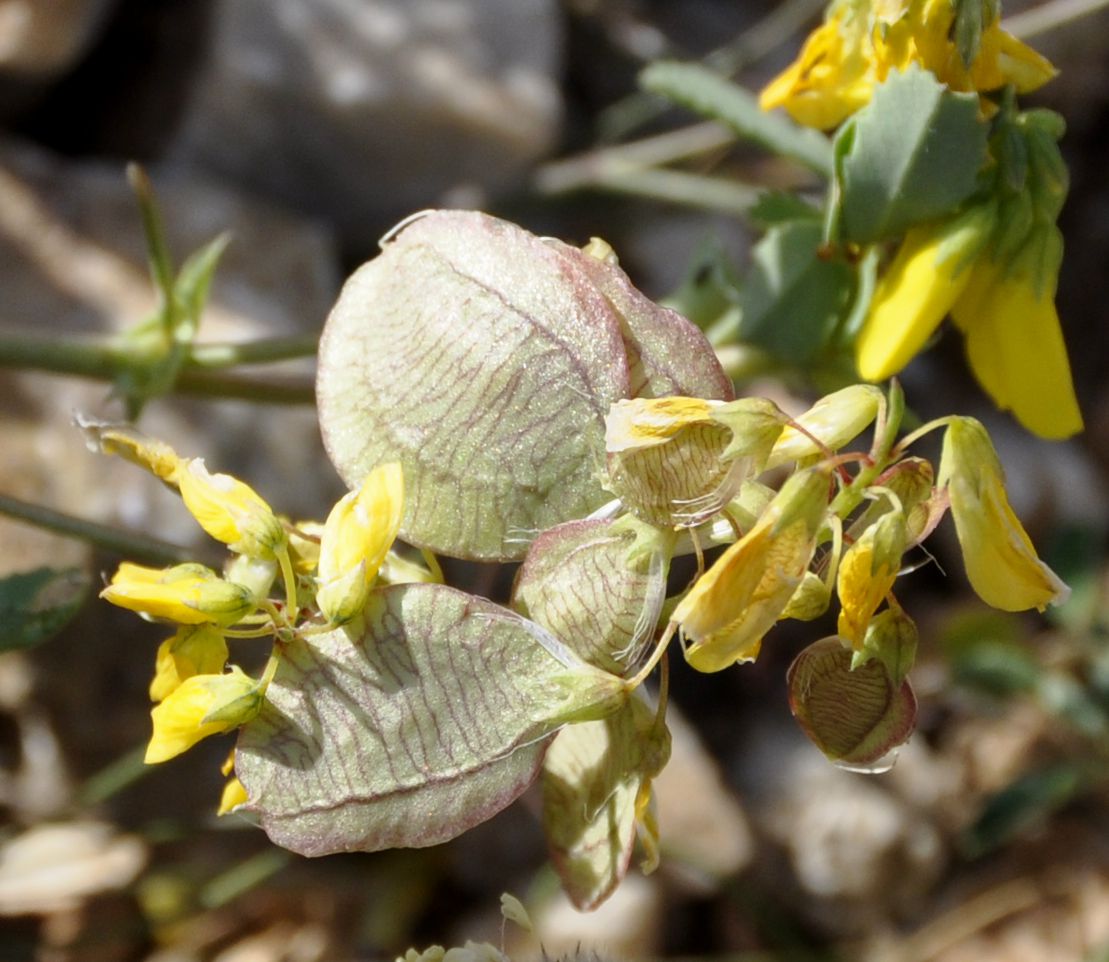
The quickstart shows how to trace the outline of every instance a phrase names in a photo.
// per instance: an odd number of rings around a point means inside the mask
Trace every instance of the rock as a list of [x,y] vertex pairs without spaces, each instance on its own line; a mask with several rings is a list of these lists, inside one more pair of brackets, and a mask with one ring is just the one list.
[[197,163],[318,216],[332,217],[363,255],[390,222],[414,210],[442,204],[451,192],[466,187],[502,191],[518,180],[528,165],[551,146],[561,110],[556,80],[560,57],[560,21],[554,0],[332,0],[314,5],[291,0],[219,0],[213,12],[211,50],[199,72],[171,155],[187,163]]
[[106,824],[91,822],[73,822],[37,826],[7,841],[0,850],[0,915],[56,912],[74,905],[96,893],[122,888],[132,882],[146,862],[147,854],[146,845],[137,837],[122,835]]

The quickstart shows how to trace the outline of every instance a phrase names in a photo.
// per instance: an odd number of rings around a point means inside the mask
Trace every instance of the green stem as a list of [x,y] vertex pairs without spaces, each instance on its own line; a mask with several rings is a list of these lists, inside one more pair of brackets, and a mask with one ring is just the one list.
[[194,559],[195,553],[179,546],[144,535],[124,531],[102,524],[82,519],[45,507],[0,494],[0,513],[54,532],[81,540],[118,555],[142,560],[156,565],[174,565]]
[[145,744],[127,752],[88,778],[82,786],[78,794],[78,800],[82,806],[93,806],[101,804],[154,770],[151,766],[144,765]]
[[[268,339],[238,344],[197,344],[190,348],[174,387],[176,392],[193,396],[250,400],[262,403],[313,404],[314,392],[311,383],[305,379],[251,377],[219,373],[220,369],[237,364],[258,364],[314,355],[318,338],[314,334],[297,337]],[[111,382],[127,370],[143,363],[120,338],[77,338],[66,340],[47,339],[30,335],[0,334],[0,366],[82,377]]]

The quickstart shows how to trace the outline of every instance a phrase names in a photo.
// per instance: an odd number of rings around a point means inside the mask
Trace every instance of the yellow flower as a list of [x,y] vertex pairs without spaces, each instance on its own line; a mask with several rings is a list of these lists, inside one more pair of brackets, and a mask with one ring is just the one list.
[[870,101],[875,86],[883,82],[891,70],[904,70],[914,62],[932,73],[954,91],[992,91],[1011,84],[1021,93],[1036,89],[1055,75],[1051,63],[1002,29],[997,18],[984,28],[976,57],[969,68],[963,63],[954,40],[953,24],[955,11],[952,0],[840,0],[830,5],[825,22],[808,37],[796,61],[767,85],[760,95],[760,106],[766,110],[783,106],[799,124],[830,130]]
[[373,582],[399,530],[403,515],[403,471],[398,463],[379,465],[369,473],[358,490],[347,494],[335,505],[325,523],[321,537],[316,598],[319,609],[332,624],[343,624],[361,612]]
[[1056,277],[1054,273],[1038,287],[1032,274],[1019,263],[1007,273],[987,256],[976,265],[967,288],[952,310],[952,318],[965,335],[968,358],[975,376],[996,405],[1003,410],[1011,410],[1021,425],[1039,436],[1050,439],[1065,439],[1083,430],[1083,422],[1074,391],[1069,362],[1054,299]]
[[856,357],[861,377],[879,381],[900,371],[927,341],[949,311],[965,335],[969,362],[978,380],[1000,409],[1010,410],[1033,434],[1059,440],[1083,430],[1054,298],[1059,259],[1053,245],[1061,244],[1055,227],[1033,231],[1004,265],[983,249],[994,222],[993,205],[979,205],[949,221],[911,229],[874,293],[867,319],[856,342]]
[[900,511],[890,511],[871,524],[844,554],[837,573],[837,592],[842,606],[838,621],[838,634],[849,641],[856,649],[860,648],[872,617],[891,590],[898,573],[905,544],[905,523]]
[[871,381],[883,380],[900,371],[925,344],[958,299],[970,280],[972,265],[990,236],[995,220],[993,205],[978,205],[951,219],[914,228],[907,233],[896,255],[876,287],[867,318],[856,342],[856,358],[860,376]]
[[152,710],[153,734],[146,751],[144,761],[149,764],[165,761],[185,751],[206,737],[236,728],[252,719],[262,707],[263,695],[259,683],[235,667],[228,674],[195,675],[187,679],[163,701]]
[[686,660],[697,670],[710,673],[757,657],[763,636],[783,614],[802,579],[814,552],[817,535],[828,505],[829,475],[823,469],[811,469],[791,476],[754,528],[726,550],[680,602],[671,618],[689,644],[685,651]]
[[946,486],[968,577],[976,593],[991,606],[1008,611],[1017,611],[1063,603],[1069,595],[1069,589],[1053,571],[1039,559],[1029,537],[1010,507],[1004,484],[1004,472],[985,428],[975,418],[953,418],[945,434],[938,478],[938,485]]
[[145,617],[192,625],[209,623],[224,626],[234,624],[255,609],[256,604],[249,589],[222,579],[210,569],[198,564],[185,564],[166,569],[154,569],[125,562],[120,565],[109,586],[99,596],[116,605],[136,612]]
[[228,648],[222,632],[209,625],[179,628],[176,634],[162,643],[157,651],[155,676],[150,685],[149,693],[152,701],[161,702],[187,678],[199,674],[215,674],[223,671],[228,655]]
[[257,558],[272,559],[287,543],[285,530],[268,505],[250,486],[228,475],[208,473],[203,459],[188,459],[177,474],[177,479],[185,505],[205,531],[214,538],[228,545],[232,551]]

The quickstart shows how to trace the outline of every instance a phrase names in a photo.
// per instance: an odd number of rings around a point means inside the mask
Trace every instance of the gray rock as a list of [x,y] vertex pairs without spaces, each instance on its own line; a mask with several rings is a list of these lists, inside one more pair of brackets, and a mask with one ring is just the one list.
[[171,155],[183,161],[199,163],[250,187],[336,221],[363,254],[390,221],[412,210],[444,203],[454,191],[472,203],[483,191],[509,188],[553,142],[561,110],[556,81],[561,42],[557,4],[550,0],[316,0],[218,0],[213,15],[210,53],[200,69]]

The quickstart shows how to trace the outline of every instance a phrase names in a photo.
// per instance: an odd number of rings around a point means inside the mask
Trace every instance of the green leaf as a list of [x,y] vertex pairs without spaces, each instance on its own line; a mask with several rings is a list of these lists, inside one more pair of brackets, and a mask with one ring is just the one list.
[[181,309],[182,316],[178,324],[177,337],[178,341],[190,342],[195,334],[208,298],[212,279],[221,257],[232,237],[228,232],[220,235],[189,256],[178,273],[174,286],[174,296]]
[[316,635],[287,645],[259,716],[243,728],[236,751],[236,771],[265,830],[277,844],[306,855],[433,845],[460,834],[509,805],[534,780],[550,737],[566,722],[598,719],[618,709],[627,698],[623,681],[580,662],[563,646],[517,614],[443,585],[407,584],[372,592],[362,628]]
[[821,256],[822,226],[814,219],[787,222],[773,227],[755,247],[752,268],[740,295],[742,314],[739,334],[742,341],[761,347],[790,363],[803,364],[815,357],[826,346],[851,298],[855,274],[843,260]]
[[477,212],[440,211],[427,214],[402,229],[377,258],[359,269],[347,283],[321,337],[317,390],[320,424],[328,452],[344,480],[354,488],[375,464],[399,460],[405,471],[406,509],[401,534],[411,543],[457,557],[487,560],[519,560],[535,532],[589,514],[609,499],[596,480],[604,457],[604,418],[613,402],[634,390],[730,396],[730,387],[704,337],[686,320],[642,298],[618,269],[556,242],[545,241],[513,225]]
[[825,177],[830,177],[832,172],[832,152],[828,139],[817,131],[802,127],[780,114],[763,112],[755,96],[718,73],[698,64],[667,62],[655,62],[640,73],[639,82],[643,89],[659,94],[704,116],[721,121],[742,137],[757,143],[774,153],[793,159]]
[[514,585],[512,605],[517,611],[546,628],[588,663],[615,674],[623,674],[647,641],[651,640],[665,594],[666,561],[656,554],[629,562],[628,554],[635,537],[631,531],[612,532],[612,521],[588,520],[563,524],[541,534],[532,545]]
[[916,722],[916,699],[907,680],[895,685],[878,659],[851,670],[852,652],[835,635],[818,641],[801,652],[790,667],[787,677],[791,710],[799,724],[816,746],[830,759],[844,765],[864,767],[876,764],[893,749],[907,741]]
[[779,190],[770,190],[761,194],[757,202],[749,211],[751,221],[765,230],[775,225],[790,221],[811,219],[819,221],[821,217],[821,211],[795,193]]
[[0,652],[34,646],[58,633],[77,612],[87,596],[90,586],[89,574],[79,568],[54,569],[44,567],[11,575],[0,579]]
[[949,215],[976,190],[979,172],[986,160],[987,125],[979,119],[977,95],[951,93],[928,72],[913,67],[904,73],[892,72],[885,83],[876,88],[871,101],[837,135],[837,152],[843,155],[837,166],[838,188],[838,226],[842,239],[863,244],[897,236],[913,225]]
[[654,711],[638,698],[632,698],[620,711],[603,720],[568,726],[558,734],[545,757],[542,775],[544,825],[553,862],[569,898],[580,911],[592,910],[608,897],[626,874],[636,838],[636,802],[669,759],[671,738],[665,726],[657,723]]

